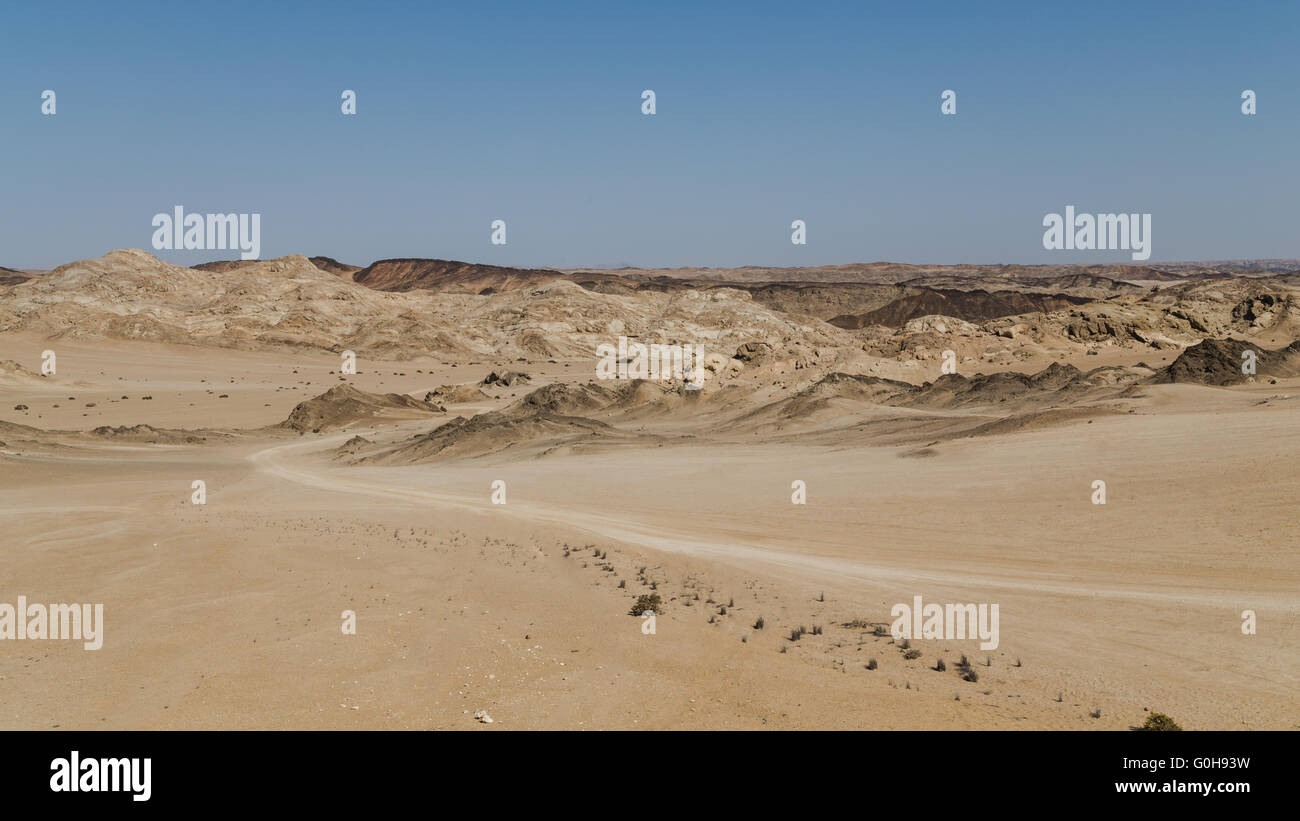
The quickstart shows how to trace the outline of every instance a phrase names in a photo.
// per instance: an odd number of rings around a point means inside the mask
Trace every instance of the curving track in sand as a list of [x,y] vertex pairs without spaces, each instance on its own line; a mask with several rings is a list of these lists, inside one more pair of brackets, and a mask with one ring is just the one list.
[[[996,572],[965,573],[951,570],[906,569],[735,542],[722,542],[624,517],[538,503],[514,501],[492,509],[496,512],[541,524],[572,527],[624,543],[743,566],[761,563],[770,568],[811,580],[839,579],[865,584],[889,582],[891,586],[914,584],[991,588],[1031,593],[1203,606],[1211,608],[1232,608],[1241,596],[1230,591],[1219,593],[1183,588],[1170,590],[1126,589],[1084,582],[1063,583],[1048,575],[1021,568],[1014,576]],[[300,456],[333,448],[355,435],[355,430],[342,434],[269,447],[248,456],[257,470],[286,481],[321,490],[355,494],[484,512],[483,497],[458,496],[348,475],[348,468],[330,467],[321,460]],[[1272,600],[1253,593],[1260,606],[1289,607],[1295,604],[1294,598]]]

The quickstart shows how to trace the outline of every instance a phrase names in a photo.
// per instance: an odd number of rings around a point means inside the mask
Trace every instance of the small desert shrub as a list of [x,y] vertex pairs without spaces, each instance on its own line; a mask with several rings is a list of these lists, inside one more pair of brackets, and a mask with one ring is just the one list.
[[1101,716],[1101,712],[1100,708],[1095,708],[1089,715],[1095,719],[1099,719]]
[[626,580],[620,580],[618,587],[620,589],[625,589],[626,587]]
[[921,651],[913,648],[914,649],[909,649],[905,652],[903,657],[907,660],[913,660],[921,656]]
[[969,682],[978,682],[979,678],[978,674],[974,668],[967,667],[962,673],[962,679]]
[[823,635],[823,630],[822,626],[814,625],[812,632],[813,635]]
[[792,630],[789,639],[791,641],[797,641],[808,632],[806,628],[802,626]]
[[628,615],[639,616],[646,611],[652,611],[657,614],[661,612],[662,602],[661,597],[657,594],[644,594],[638,597],[635,604],[632,607]]
[[869,660],[866,666],[866,670],[876,670],[878,666],[877,659],[873,658]]
[[947,670],[945,662],[941,659],[939,659],[936,664],[934,669],[939,672],[943,672]]
[[753,625],[753,629],[758,630],[764,629],[765,623],[765,619],[760,615]]
[[1181,731],[1182,729],[1173,719],[1162,713],[1152,713],[1146,720],[1140,729],[1143,731]]

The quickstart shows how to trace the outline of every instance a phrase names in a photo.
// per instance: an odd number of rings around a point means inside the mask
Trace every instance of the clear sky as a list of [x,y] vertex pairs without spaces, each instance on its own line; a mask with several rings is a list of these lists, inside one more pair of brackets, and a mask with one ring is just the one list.
[[[923,263],[1128,262],[1127,251],[1045,251],[1042,218],[1073,204],[1079,211],[1152,213],[1154,260],[1300,257],[1295,200],[1300,170],[1300,5],[1295,2],[759,2],[309,3],[7,3],[0,34],[0,266],[45,267],[123,247],[151,249],[152,216],[181,204],[187,211],[260,213],[262,257],[323,254],[356,264],[405,255],[530,266],[811,265],[883,260]],[[181,265],[238,255],[229,252],[158,252]],[[507,245],[489,243],[493,219],[507,220]],[[340,113],[342,90],[357,91],[357,115]],[[940,114],[940,94],[957,92],[957,115]],[[1241,114],[1242,90],[1256,91],[1258,114]],[[807,245],[790,242],[794,219],[807,221]],[[44,89],[56,91],[57,114],[40,113]],[[656,91],[656,115],[640,113],[644,89]]]

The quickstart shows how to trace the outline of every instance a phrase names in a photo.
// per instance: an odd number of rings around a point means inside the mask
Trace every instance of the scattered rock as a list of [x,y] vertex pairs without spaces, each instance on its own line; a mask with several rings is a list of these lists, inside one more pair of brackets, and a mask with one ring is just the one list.
[[483,385],[500,384],[504,386],[509,387],[531,381],[531,376],[523,372],[507,371],[501,374],[493,371],[486,376],[481,383]]

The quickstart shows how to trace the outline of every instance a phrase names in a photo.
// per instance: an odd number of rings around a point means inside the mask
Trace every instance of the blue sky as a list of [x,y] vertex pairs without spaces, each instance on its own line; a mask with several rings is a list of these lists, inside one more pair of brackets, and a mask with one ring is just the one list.
[[[1064,210],[1152,213],[1155,260],[1300,257],[1294,202],[1300,171],[1300,3],[691,3],[663,0],[654,4],[580,3],[253,3],[9,3],[0,31],[0,266],[45,267],[123,247],[150,248],[152,216],[182,204],[188,211],[261,213],[262,257],[319,253],[357,264],[401,255],[529,266],[813,265],[882,260],[922,263],[1128,262],[1124,251],[1045,251],[1043,215]],[[219,251],[158,252],[181,265],[238,255]],[[357,116],[340,114],[342,89],[358,92]],[[493,219],[507,220],[508,245],[489,243]],[[940,93],[957,91],[957,116],[940,115]],[[808,222],[807,245],[790,244],[793,219]],[[1241,114],[1242,89],[1258,93],[1258,114]],[[40,114],[42,90],[57,92],[57,115]],[[641,115],[641,90],[657,92],[657,114]]]

